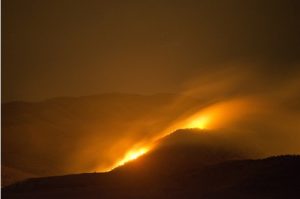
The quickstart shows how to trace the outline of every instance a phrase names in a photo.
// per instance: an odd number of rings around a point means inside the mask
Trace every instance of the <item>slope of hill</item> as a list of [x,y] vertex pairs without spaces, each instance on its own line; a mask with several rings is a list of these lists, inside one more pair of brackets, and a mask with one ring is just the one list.
[[131,161],[124,165],[113,170],[112,173],[129,173],[133,172],[134,174],[145,175],[150,170],[160,175],[168,175],[171,173],[179,171],[182,172],[201,168],[210,165],[230,160],[250,158],[254,158],[260,155],[252,151],[248,151],[243,147],[236,144],[232,144],[229,139],[218,134],[215,134],[208,130],[194,129],[180,129],[157,141],[155,148],[148,153],[142,156],[136,161]]
[[32,174],[28,173],[26,173],[22,171],[15,169],[3,166],[1,167],[2,177],[2,183],[1,181],[2,186],[9,185],[9,184],[13,184],[15,182],[24,180],[24,179],[36,177]]
[[[61,98],[35,103],[14,102],[2,105],[3,124],[2,129],[2,174],[5,178],[3,182],[13,182],[24,178],[37,176],[28,180],[19,182],[2,189],[3,198],[108,198],[112,199],[117,198],[143,199],[150,198],[202,198],[207,199],[226,198],[294,198],[300,194],[298,190],[300,156],[284,156],[259,159],[262,155],[246,147],[244,142],[235,139],[235,135],[229,132],[223,133],[219,130],[213,131],[194,129],[186,129],[178,130],[154,143],[154,148],[143,156],[137,159],[106,173],[87,173],[98,165],[110,165],[120,155],[135,143],[152,137],[172,121],[187,111],[199,106],[199,100],[186,99],[178,104],[176,96],[168,95],[143,96],[114,94],[79,98]],[[37,177],[51,175],[55,177]],[[83,174],[73,174],[83,172]]]
[[[299,187],[300,171],[300,156],[280,156],[254,160],[229,160],[237,157],[231,153],[222,151],[219,147],[213,149],[207,150],[208,148],[194,147],[184,150],[184,156],[180,156],[177,150],[177,146],[168,147],[167,154],[165,149],[160,149],[128,164],[107,173],[90,173],[73,175],[39,178],[35,178],[3,188],[3,198],[82,198],[125,198],[135,199],[152,198],[203,198],[207,199],[228,198],[253,198],[257,199],[278,198],[296,198],[300,193]],[[176,165],[175,159],[179,162],[183,161],[181,165]]]

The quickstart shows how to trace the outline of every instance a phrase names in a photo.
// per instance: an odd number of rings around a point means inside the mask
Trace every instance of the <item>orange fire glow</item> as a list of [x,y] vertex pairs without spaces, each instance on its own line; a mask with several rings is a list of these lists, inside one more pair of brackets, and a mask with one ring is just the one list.
[[206,129],[208,124],[211,119],[209,116],[204,115],[200,115],[200,116],[189,121],[187,123],[185,126],[185,128],[195,128]]
[[253,107],[257,107],[258,106],[252,98],[252,100],[246,99],[238,99],[224,102],[213,105],[203,109],[193,115],[189,117],[180,124],[179,128],[192,128],[209,129],[213,129],[222,128],[230,123],[234,122],[239,119],[243,115],[248,114],[254,111]]
[[124,158],[117,163],[117,166],[119,166],[123,165],[128,162],[136,159],[148,152],[150,149],[146,147],[142,147],[144,148],[134,149],[129,151],[125,154]]
[[213,129],[222,127],[234,121],[242,115],[251,112],[251,108],[253,105],[247,100],[241,99],[243,100],[234,100],[215,104],[206,108],[202,109],[194,114],[186,118],[176,122],[172,125],[171,125],[166,129],[158,136],[151,140],[144,146],[132,149],[127,152],[122,159],[118,161],[112,169],[119,166],[123,165],[128,162],[136,159],[143,155],[152,149],[153,143],[157,140],[171,133],[178,129],[187,128]]

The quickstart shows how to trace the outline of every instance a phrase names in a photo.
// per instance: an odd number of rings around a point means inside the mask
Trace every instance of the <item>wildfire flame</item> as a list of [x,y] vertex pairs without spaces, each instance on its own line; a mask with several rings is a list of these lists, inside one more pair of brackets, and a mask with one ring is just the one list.
[[205,116],[200,116],[196,118],[194,118],[185,125],[185,128],[198,128],[203,129],[207,128],[207,126],[210,120],[210,118],[211,117],[207,116],[203,115]]
[[119,166],[123,165],[128,162],[136,159],[148,152],[150,149],[145,147],[143,148],[141,148],[128,151],[125,155],[124,158],[117,163],[117,166]]
[[214,105],[201,110],[187,118],[172,125],[168,128],[163,131],[160,135],[146,143],[146,148],[143,144],[142,147],[135,147],[127,152],[122,159],[117,162],[110,170],[119,166],[123,165],[128,162],[136,159],[143,155],[153,148],[153,145],[156,140],[160,139],[165,136],[178,129],[187,128],[193,128],[208,129],[217,128],[229,122],[233,121],[237,118],[243,113],[248,113],[252,106],[247,101],[241,100],[234,100],[231,101],[220,103]]

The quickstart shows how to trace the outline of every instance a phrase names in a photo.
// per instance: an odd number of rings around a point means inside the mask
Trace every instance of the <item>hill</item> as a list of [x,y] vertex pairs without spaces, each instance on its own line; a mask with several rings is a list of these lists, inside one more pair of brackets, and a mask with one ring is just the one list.
[[277,199],[282,198],[294,198],[300,194],[300,190],[298,189],[300,176],[300,156],[279,156],[262,159],[255,159],[236,160],[243,157],[242,153],[235,152],[228,149],[225,151],[222,144],[215,147],[209,146],[200,147],[199,145],[185,145],[189,142],[177,143],[173,146],[174,136],[177,141],[176,136],[184,136],[186,140],[195,139],[196,135],[177,135],[175,134],[163,140],[164,144],[156,150],[138,159],[107,173],[88,173],[72,175],[38,178],[34,178],[4,188],[2,193],[3,198],[29,198],[33,199],[37,198],[108,198],[112,199],[117,198],[131,199],[136,198],[142,199],[151,198],[202,198],[206,199],[231,198],[251,198],[262,199],[273,198]]

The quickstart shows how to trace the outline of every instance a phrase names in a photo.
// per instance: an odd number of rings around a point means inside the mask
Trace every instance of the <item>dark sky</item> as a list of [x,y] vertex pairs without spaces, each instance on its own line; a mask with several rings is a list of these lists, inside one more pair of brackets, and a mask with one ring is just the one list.
[[39,100],[52,97],[63,96],[76,96],[98,94],[104,92],[125,92],[140,93],[179,92],[184,83],[195,78],[201,78],[209,73],[224,69],[225,65],[232,62],[249,63],[258,65],[252,69],[261,77],[277,80],[287,78],[291,75],[299,72],[300,52],[300,9],[298,0],[209,0],[205,1],[197,0],[142,0],[131,1],[127,0],[104,1],[92,0],[2,0],[2,101],[21,100]]

